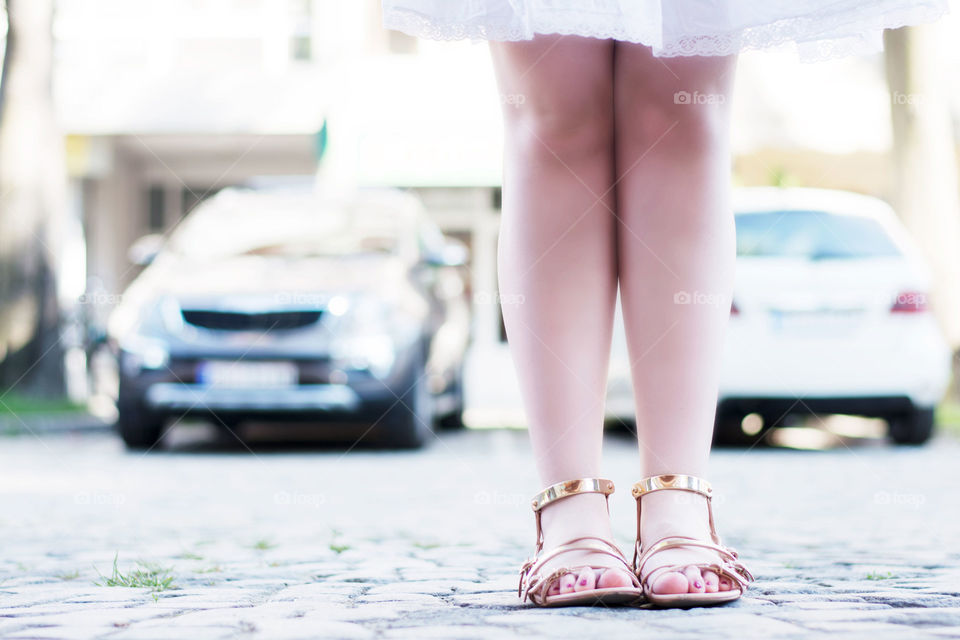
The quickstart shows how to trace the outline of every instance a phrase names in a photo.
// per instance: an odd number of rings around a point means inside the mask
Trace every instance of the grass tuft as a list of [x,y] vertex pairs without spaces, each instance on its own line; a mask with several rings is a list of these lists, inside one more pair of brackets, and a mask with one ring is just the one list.
[[223,571],[221,565],[217,564],[211,566],[195,569],[194,573],[200,574],[215,573],[219,573]]
[[266,539],[260,539],[255,542],[252,546],[253,549],[261,551],[264,551],[272,549],[276,547],[276,544]]
[[434,542],[424,542],[416,541],[412,543],[414,547],[423,550],[430,550],[439,548],[443,546],[442,544]]
[[872,571],[867,573],[866,578],[868,580],[883,580],[892,579],[896,577],[892,572],[888,571],[884,573]]
[[118,569],[118,554],[115,554],[111,576],[105,576],[98,571],[101,580],[95,582],[98,586],[140,588],[145,588],[151,590],[156,600],[156,593],[170,589],[175,588],[170,568],[165,567],[152,563],[138,562],[136,568],[130,572],[125,574]]

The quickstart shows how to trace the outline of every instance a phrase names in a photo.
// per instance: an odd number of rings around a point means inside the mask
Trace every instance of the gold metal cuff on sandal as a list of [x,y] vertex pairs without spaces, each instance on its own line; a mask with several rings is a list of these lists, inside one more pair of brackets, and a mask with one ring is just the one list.
[[695,492],[708,498],[712,498],[712,488],[709,482],[699,477],[675,474],[666,474],[645,478],[633,485],[632,494],[634,498],[639,498],[644,494],[660,490],[673,489]]
[[602,478],[581,478],[557,483],[548,487],[534,496],[532,500],[532,507],[534,511],[539,511],[548,504],[567,497],[583,493],[599,493],[608,496],[614,492],[614,484],[611,480]]

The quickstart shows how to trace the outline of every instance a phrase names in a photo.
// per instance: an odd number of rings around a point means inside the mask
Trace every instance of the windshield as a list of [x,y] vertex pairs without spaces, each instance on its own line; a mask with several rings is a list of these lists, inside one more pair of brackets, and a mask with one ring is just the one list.
[[788,210],[753,213],[741,213],[736,216],[737,255],[743,257],[785,257],[812,260],[888,257],[901,255],[899,250],[880,223],[867,217],[837,214],[820,211]]
[[398,253],[400,249],[402,228],[398,217],[385,214],[346,214],[326,212],[249,212],[197,211],[170,237],[170,249],[179,254],[197,258],[249,255],[300,257],[341,256]]

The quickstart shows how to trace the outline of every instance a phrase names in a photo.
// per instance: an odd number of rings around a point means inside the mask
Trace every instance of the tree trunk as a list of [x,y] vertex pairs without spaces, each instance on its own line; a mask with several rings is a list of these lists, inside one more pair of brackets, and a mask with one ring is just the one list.
[[60,244],[66,200],[65,163],[63,140],[57,129],[52,96],[52,0],[7,0],[8,28],[6,55],[4,60],[0,109],[0,395],[11,390],[29,395],[56,396],[64,393],[63,353],[60,347],[60,317],[56,276],[59,266]]
[[960,193],[957,174],[958,169],[952,125],[946,99],[940,88],[948,85],[948,79],[942,71],[936,45],[938,32],[935,24],[887,31],[885,35],[885,57],[887,82],[890,91],[893,134],[894,192],[892,200],[898,214],[917,241],[931,268],[933,280],[931,303],[950,343],[956,349],[960,344]]

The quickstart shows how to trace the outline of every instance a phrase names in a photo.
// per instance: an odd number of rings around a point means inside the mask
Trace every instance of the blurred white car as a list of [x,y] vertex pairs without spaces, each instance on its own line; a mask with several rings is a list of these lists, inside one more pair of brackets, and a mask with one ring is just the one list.
[[[945,392],[951,369],[951,352],[930,309],[928,297],[930,282],[924,262],[891,208],[880,200],[847,192],[807,189],[747,188],[735,192],[737,251],[736,280],[719,389],[716,431],[717,441],[744,440],[743,419],[750,415],[750,432],[777,425],[792,414],[835,413],[884,418],[889,424],[889,436],[895,443],[924,443],[933,433],[935,407]],[[634,419],[629,377],[629,361],[618,309],[608,391],[607,417],[625,421]]]

